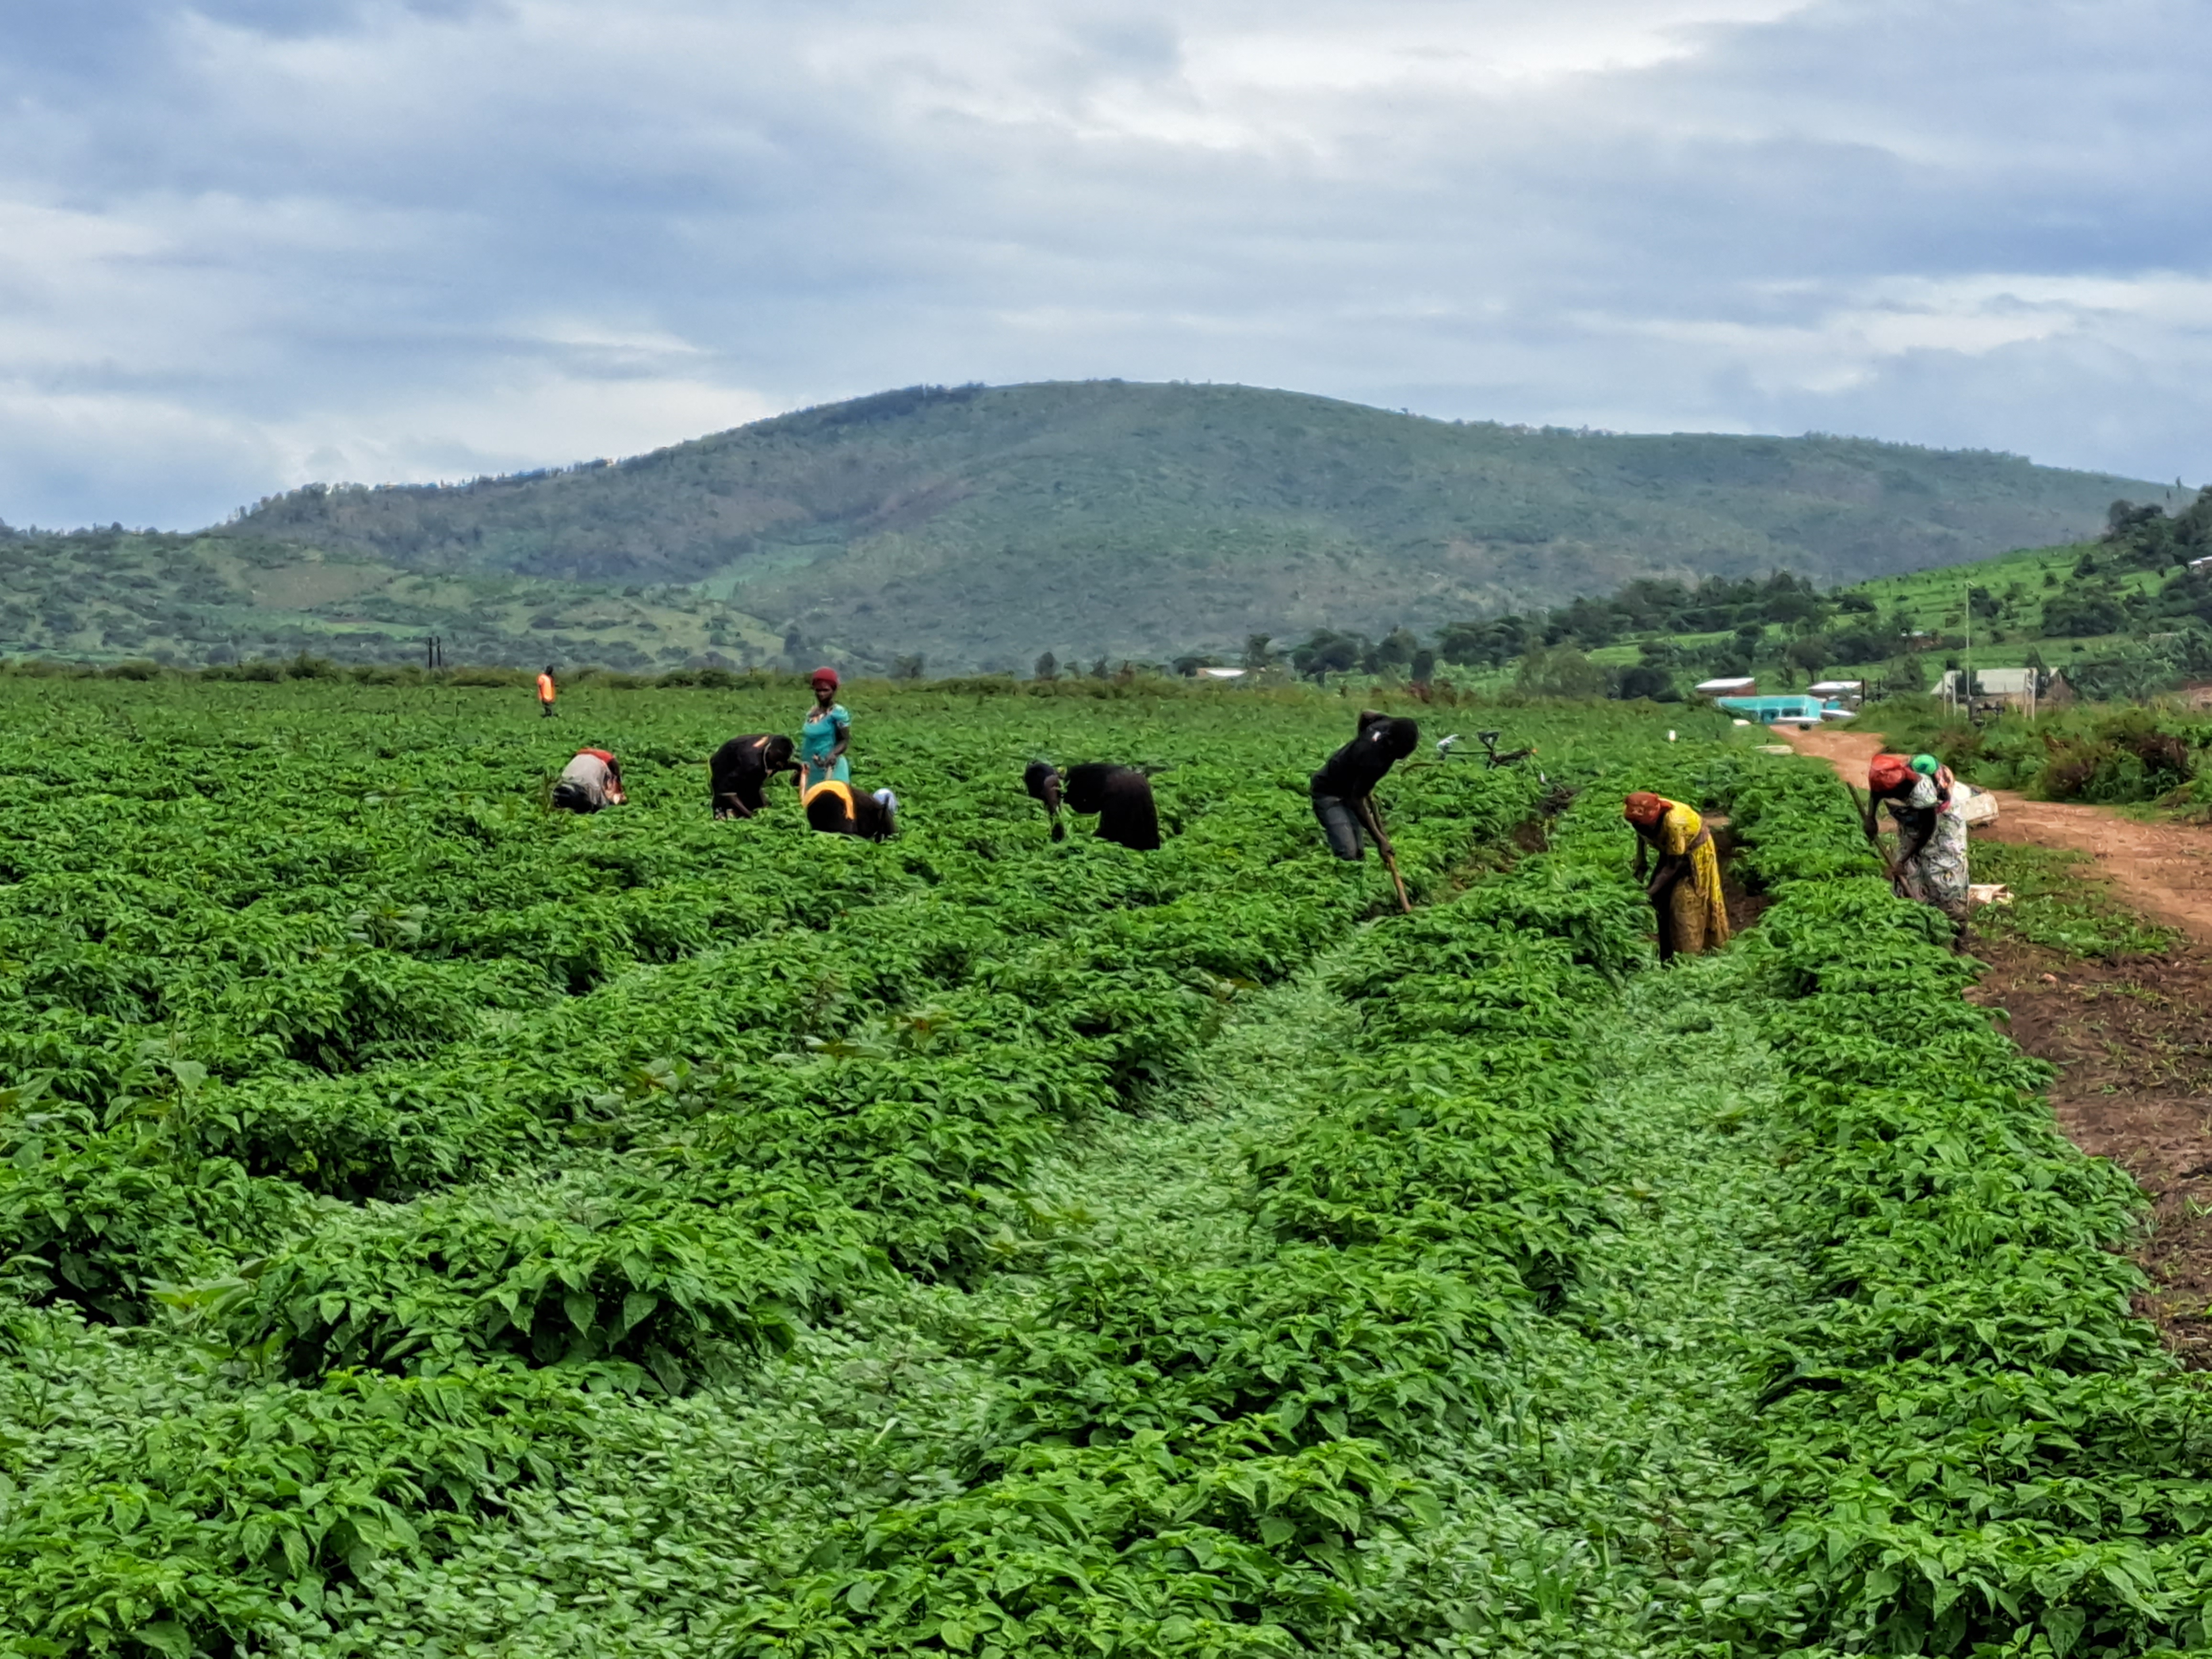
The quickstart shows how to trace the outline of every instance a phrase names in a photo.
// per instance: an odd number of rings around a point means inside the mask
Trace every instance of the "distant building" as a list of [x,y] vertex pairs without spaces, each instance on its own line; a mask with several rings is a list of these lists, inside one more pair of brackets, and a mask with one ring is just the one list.
[[1849,712],[1809,695],[1790,694],[1760,696],[1725,696],[1714,699],[1718,708],[1765,725],[1818,726],[1826,719],[1844,717]]
[[1245,677],[1248,671],[1242,667],[1228,667],[1206,666],[1197,670],[1197,677],[1218,680],[1234,680]]
[[1754,696],[1758,693],[1754,677],[1715,678],[1699,684],[1693,687],[1693,695],[1718,698],[1724,696]]
[[1832,703],[1841,703],[1855,707],[1863,700],[1864,682],[1860,680],[1825,680],[1811,684],[1807,688],[1808,695],[1821,697]]
[[[1986,707],[1993,705],[2030,711],[2072,702],[2075,694],[2060,672],[2041,672],[2030,667],[1984,669],[1974,671],[1972,702]],[[1965,701],[1966,686],[1962,670],[1948,670],[1938,680],[1935,695],[1948,701]]]

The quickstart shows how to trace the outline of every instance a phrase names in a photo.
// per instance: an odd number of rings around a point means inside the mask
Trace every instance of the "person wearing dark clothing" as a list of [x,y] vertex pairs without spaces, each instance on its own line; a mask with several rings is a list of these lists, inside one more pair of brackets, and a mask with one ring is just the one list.
[[709,761],[713,811],[714,818],[749,817],[764,810],[764,790],[769,780],[779,774],[798,772],[793,740],[781,734],[752,734],[732,738],[718,749]]
[[1050,761],[1037,759],[1030,763],[1024,770],[1024,780],[1025,791],[1031,798],[1044,805],[1051,824],[1051,839],[1057,842],[1065,839],[1066,830],[1060,817],[1063,802],[1062,781],[1058,768]]
[[1419,738],[1415,721],[1363,710],[1358,716],[1358,735],[1335,752],[1310,779],[1310,798],[1315,816],[1322,827],[1329,848],[1340,860],[1356,860],[1364,857],[1365,815],[1373,791],[1395,763],[1413,753]]
[[1162,845],[1157,811],[1149,779],[1138,769],[1108,763],[1083,763],[1067,769],[1065,775],[1049,761],[1032,761],[1024,773],[1026,793],[1046,805],[1052,824],[1052,839],[1063,841],[1066,831],[1060,817],[1063,805],[1068,812],[1099,815],[1098,837],[1134,850],[1156,850]]
[[811,828],[819,832],[854,836],[881,842],[896,832],[897,800],[888,787],[863,794],[848,782],[831,779],[808,788],[803,798],[803,810]]

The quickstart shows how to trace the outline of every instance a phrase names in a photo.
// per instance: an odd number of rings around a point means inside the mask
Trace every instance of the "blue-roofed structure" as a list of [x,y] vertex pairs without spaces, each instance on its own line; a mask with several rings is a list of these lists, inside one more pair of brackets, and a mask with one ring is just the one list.
[[1825,719],[1845,717],[1851,712],[1839,705],[1814,696],[1799,694],[1735,697],[1723,696],[1714,699],[1717,707],[1762,725],[1793,721],[1817,724]]

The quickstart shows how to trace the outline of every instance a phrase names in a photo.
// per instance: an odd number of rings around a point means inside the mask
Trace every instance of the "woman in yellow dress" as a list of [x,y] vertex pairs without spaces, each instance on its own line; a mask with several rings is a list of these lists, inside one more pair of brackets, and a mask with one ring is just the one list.
[[1659,953],[1662,963],[1679,953],[1695,955],[1725,945],[1731,935],[1712,836],[1694,808],[1648,792],[1638,792],[1626,797],[1623,814],[1639,837],[1634,870],[1638,880],[1646,880],[1647,861],[1656,853],[1656,863],[1647,881],[1647,891],[1656,914]]

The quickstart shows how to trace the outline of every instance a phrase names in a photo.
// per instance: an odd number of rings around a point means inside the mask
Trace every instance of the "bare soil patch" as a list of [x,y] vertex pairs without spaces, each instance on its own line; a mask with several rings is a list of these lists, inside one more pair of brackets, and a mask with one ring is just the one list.
[[[2156,922],[2179,929],[2201,946],[2212,947],[2212,830],[2193,824],[2145,823],[2108,807],[2033,800],[2011,791],[1994,791],[2000,811],[1996,824],[1973,831],[1976,837],[2078,850],[2093,859],[2096,878],[2108,882],[2128,907]],[[1826,759],[1846,781],[1863,788],[1867,763],[1882,746],[1876,735],[1829,728],[1780,733],[1798,751]]]
[[2098,877],[2108,881],[2129,906],[2151,920],[2181,930],[2200,946],[2212,946],[2212,832],[2196,825],[2145,823],[2104,807],[2032,800],[2009,791],[1996,791],[2000,813],[1995,824],[1978,833],[1994,839],[2072,848],[2090,854]]
[[1771,895],[1749,890],[1744,884],[1735,865],[1739,848],[1729,819],[1721,814],[1705,814],[1705,823],[1712,831],[1722,877],[1724,901],[1732,935],[1739,935],[1753,926],[1773,901]]
[[2136,1256],[2154,1284],[2136,1299],[2137,1311],[2157,1324],[2167,1343],[2194,1369],[2212,1369],[2212,953],[2199,950],[2105,960],[2076,957],[2020,943],[1978,941],[1973,948],[1991,967],[1968,999],[2007,1012],[2008,1033],[2023,1048],[2060,1068],[2049,1096],[2061,1128],[2087,1154],[2112,1159],[2139,1183],[2153,1203],[2152,1233]]
[[[2153,1204],[2150,1235],[2134,1255],[2153,1282],[2136,1304],[2190,1368],[2212,1370],[2212,833],[2192,826],[2145,823],[2108,808],[2030,800],[2013,792],[1997,791],[1998,822],[1972,836],[2081,852],[2091,859],[2083,876],[2131,910],[2181,932],[2191,943],[2167,954],[2089,957],[1978,933],[1970,947],[1991,967],[1967,997],[2008,1015],[2008,1032],[2021,1047],[2058,1068],[2048,1097],[2060,1128],[2087,1154],[2110,1159],[2137,1182]],[[1826,758],[1845,781],[1863,788],[1867,763],[1882,746],[1875,735],[1830,729],[1784,734],[1799,751]]]

